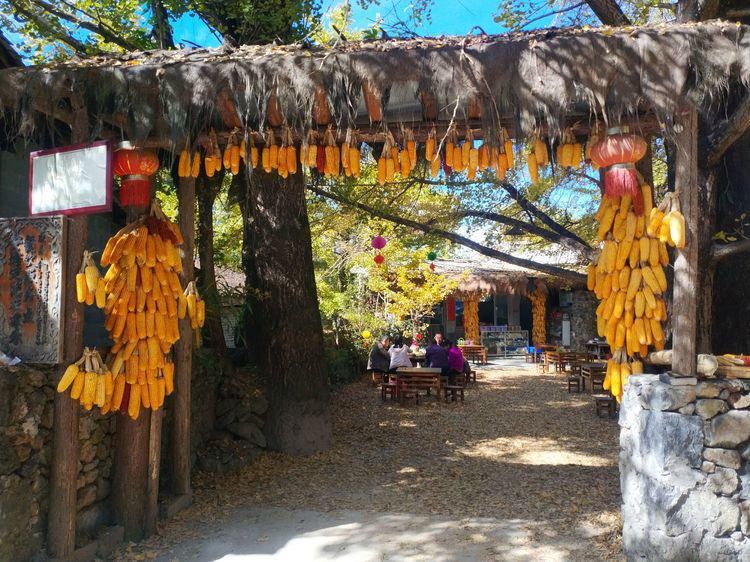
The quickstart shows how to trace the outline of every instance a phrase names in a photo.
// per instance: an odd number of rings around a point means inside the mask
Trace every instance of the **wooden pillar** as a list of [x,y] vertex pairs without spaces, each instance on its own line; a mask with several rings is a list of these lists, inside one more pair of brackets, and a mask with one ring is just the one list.
[[678,196],[686,227],[686,246],[677,250],[674,266],[673,317],[673,356],[672,369],[675,376],[696,376],[697,322],[699,302],[699,225],[703,212],[700,207],[699,194],[698,153],[698,114],[694,110],[676,119],[675,191]]
[[151,412],[151,418],[149,426],[148,453],[147,494],[147,500],[144,527],[146,536],[152,535],[157,531],[158,509],[159,485],[159,477],[161,461],[161,439],[164,411],[163,407]]
[[[55,393],[54,406],[53,447],[51,463],[47,548],[53,557],[62,558],[71,555],[75,548],[75,522],[77,510],[77,486],[79,450],[78,435],[78,402],[67,393]],[[83,347],[83,305],[78,303],[76,298],[75,277],[81,264],[87,239],[88,220],[85,215],[66,220],[65,271],[63,281],[64,298],[63,319],[63,364],[59,373],[60,377],[67,366],[81,357]]]
[[126,415],[118,415],[115,441],[116,449],[112,496],[114,517],[117,522],[123,526],[125,540],[139,541],[146,536],[147,487],[149,460],[149,440],[151,417],[151,409],[141,408],[138,418],[134,421]]
[[[51,555],[58,558],[66,557],[72,554],[75,548],[77,504],[77,486],[79,451],[78,434],[79,404],[66,393],[55,393],[53,427],[53,447],[50,471],[50,477],[47,548]],[[79,359],[83,350],[83,304],[77,302],[75,278],[81,264],[88,236],[88,217],[84,215],[66,220],[64,268],[63,281],[63,314],[62,318],[63,340],[62,365],[59,372],[60,377],[69,364]],[[71,143],[81,143],[87,139],[89,128],[88,115],[85,107],[76,95],[70,98],[74,119],[71,129]]]
[[[152,533],[147,524],[148,514],[152,508],[149,493],[151,484],[149,477],[152,460],[151,449],[152,419],[156,417],[150,409],[141,407],[138,418],[134,420],[127,415],[119,415],[117,419],[115,442],[116,449],[112,493],[113,514],[116,522],[123,526],[125,540],[134,541],[141,540]],[[127,208],[126,221],[133,222],[143,214],[143,208]]]
[[[190,433],[192,357],[193,345],[193,334],[188,317],[180,321],[180,339],[175,343],[174,350],[175,375],[173,399],[173,416],[171,442],[171,481],[174,494],[181,495],[191,493],[191,442]],[[183,258],[183,275],[185,285],[194,279],[194,254],[195,232],[194,218],[195,210],[195,178],[180,178],[178,184],[178,224],[184,239],[182,250]]]

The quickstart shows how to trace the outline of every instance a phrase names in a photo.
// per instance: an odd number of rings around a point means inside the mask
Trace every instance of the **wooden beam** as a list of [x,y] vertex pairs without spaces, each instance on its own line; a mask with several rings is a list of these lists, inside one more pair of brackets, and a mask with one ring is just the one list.
[[675,190],[679,199],[681,211],[685,218],[686,232],[686,248],[676,250],[676,257],[674,265],[673,315],[672,321],[673,331],[673,375],[691,377],[696,375],[697,330],[699,271],[699,226],[703,211],[700,207],[698,189],[698,113],[694,111],[688,115],[677,119],[675,125],[676,160],[675,179]]
[[[193,334],[189,318],[180,321],[180,339],[175,343],[174,350],[175,375],[173,399],[173,416],[171,442],[171,470],[173,493],[180,495],[191,493],[191,441],[190,436],[192,360],[193,346]],[[183,270],[183,280],[185,285],[194,279],[195,209],[195,178],[180,178],[178,188],[178,224],[184,239],[182,248]]]
[[723,127],[713,135],[715,139],[709,151],[707,162],[708,166],[715,166],[719,164],[723,156],[726,152],[750,127],[750,92],[748,92],[741,101],[737,108]]
[[368,115],[371,123],[380,123],[383,119],[383,111],[381,95],[382,93],[378,91],[379,90],[366,79],[363,83],[362,88],[364,99]]
[[434,92],[426,90],[420,90],[419,95],[423,111],[423,121],[436,121],[438,117],[438,113],[437,98]]
[[750,252],[750,239],[737,240],[738,241],[726,244],[714,244],[711,250],[711,261],[717,263],[735,255],[743,253]]
[[322,86],[318,85],[315,88],[313,110],[313,118],[318,126],[325,126],[331,123],[332,119],[328,102],[326,91]]
[[[388,129],[397,141],[403,140],[403,134],[405,129],[412,131],[414,138],[417,142],[424,142],[434,128],[439,139],[447,130],[450,123],[444,122],[437,123],[424,121],[416,122],[402,122],[388,125],[382,124],[359,128],[357,132],[357,139],[364,142],[373,143],[383,143],[383,130]],[[658,119],[652,115],[644,115],[637,118],[623,120],[622,124],[630,127],[632,131],[644,135],[652,135],[661,133],[662,127]],[[460,141],[470,129],[475,140],[482,140],[484,136],[483,124],[479,121],[469,121],[466,126],[457,131],[457,137]],[[162,148],[169,149],[173,146],[172,141],[167,138],[158,138],[154,137],[137,144],[144,148]],[[570,128],[576,136],[586,136],[591,132],[591,128],[585,121],[577,121],[570,124]],[[252,136],[256,145],[262,145],[264,141],[264,134],[260,132],[247,130],[247,135]],[[512,137],[516,137],[515,126],[511,121],[501,122]],[[217,138],[222,145],[230,135],[232,131],[217,131]],[[202,146],[207,146],[209,141],[208,135],[203,134],[194,139],[196,143]],[[304,139],[295,130],[291,130],[295,142],[300,142]],[[326,132],[327,127],[311,128],[317,131],[320,137]],[[277,139],[282,131],[281,127],[272,126]],[[542,127],[539,132],[546,135],[546,128]]]
[[222,119],[225,124],[229,129],[242,128],[242,121],[231,97],[225,89],[219,91],[217,98],[217,108]]
[[[52,555],[58,558],[69,557],[75,549],[77,502],[77,487],[79,452],[78,434],[79,404],[66,393],[55,393],[54,406],[53,447],[51,463],[47,548]],[[62,365],[59,371],[60,377],[69,364],[79,359],[83,350],[83,305],[77,302],[75,287],[75,278],[81,264],[88,236],[88,217],[83,215],[66,220],[64,239],[65,254],[64,258],[62,335],[63,341]],[[88,116],[84,107],[79,106],[73,115],[71,127],[71,143],[83,142],[88,134]]]
[[469,120],[477,120],[481,119],[482,115],[482,100],[480,96],[473,96],[468,100],[467,113]]
[[277,94],[272,93],[269,97],[267,105],[267,124],[275,128],[279,127],[283,124],[284,120]]

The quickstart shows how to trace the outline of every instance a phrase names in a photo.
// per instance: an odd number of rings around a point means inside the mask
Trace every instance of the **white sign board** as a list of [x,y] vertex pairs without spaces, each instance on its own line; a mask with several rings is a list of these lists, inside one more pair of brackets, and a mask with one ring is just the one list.
[[29,215],[74,214],[84,214],[111,211],[112,173],[111,152],[107,141],[98,141],[93,143],[33,152],[30,156],[29,191]]

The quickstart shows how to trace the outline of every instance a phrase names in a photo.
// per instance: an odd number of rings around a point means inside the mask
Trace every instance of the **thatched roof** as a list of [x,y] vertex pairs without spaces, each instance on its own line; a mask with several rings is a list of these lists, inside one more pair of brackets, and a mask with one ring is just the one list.
[[348,42],[332,47],[268,46],[145,52],[70,60],[61,64],[0,71],[0,100],[12,118],[5,127],[28,136],[45,122],[35,118],[39,111],[64,121],[73,119],[73,108],[84,105],[93,136],[115,133],[137,141],[170,140],[179,145],[187,138],[194,139],[211,127],[226,131],[236,127],[256,130],[286,122],[299,137],[312,127],[332,124],[338,128],[362,128],[372,136],[384,126],[405,123],[418,128],[456,121],[460,136],[468,124],[493,137],[502,125],[518,136],[542,126],[555,136],[566,122],[586,129],[595,115],[611,123],[651,115],[653,124],[686,107],[710,101],[734,84],[750,82],[750,34],[747,26],[721,22],[632,28],[552,29],[502,35]]
[[[483,258],[480,260],[440,260],[435,262],[436,266],[435,272],[458,281],[458,286],[452,293],[459,298],[467,296],[484,296],[492,294],[503,295],[520,295],[524,296],[538,286],[545,290],[549,288],[581,288],[585,287],[585,282],[577,283],[564,279],[492,259]],[[570,269],[580,269],[579,265],[562,257],[558,259],[546,259],[542,257],[536,257],[542,261],[546,261]]]

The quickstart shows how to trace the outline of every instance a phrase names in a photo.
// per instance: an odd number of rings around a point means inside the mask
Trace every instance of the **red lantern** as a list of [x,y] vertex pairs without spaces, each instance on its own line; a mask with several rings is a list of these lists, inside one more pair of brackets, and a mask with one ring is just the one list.
[[381,265],[384,261],[384,257],[383,255],[378,253],[374,256],[374,260],[377,265]]
[[135,148],[128,142],[123,142],[116,148],[113,157],[113,171],[115,175],[122,177],[120,192],[120,202],[122,206],[147,207],[151,196],[151,182],[150,178],[159,168],[159,161],[156,152],[152,150]]
[[643,203],[639,180],[634,164],[646,155],[647,144],[641,136],[630,133],[628,127],[609,129],[606,136],[591,148],[591,159],[593,163],[602,168],[606,168],[605,175],[605,191],[608,196],[620,196],[628,194],[632,196],[636,214],[643,214]]

